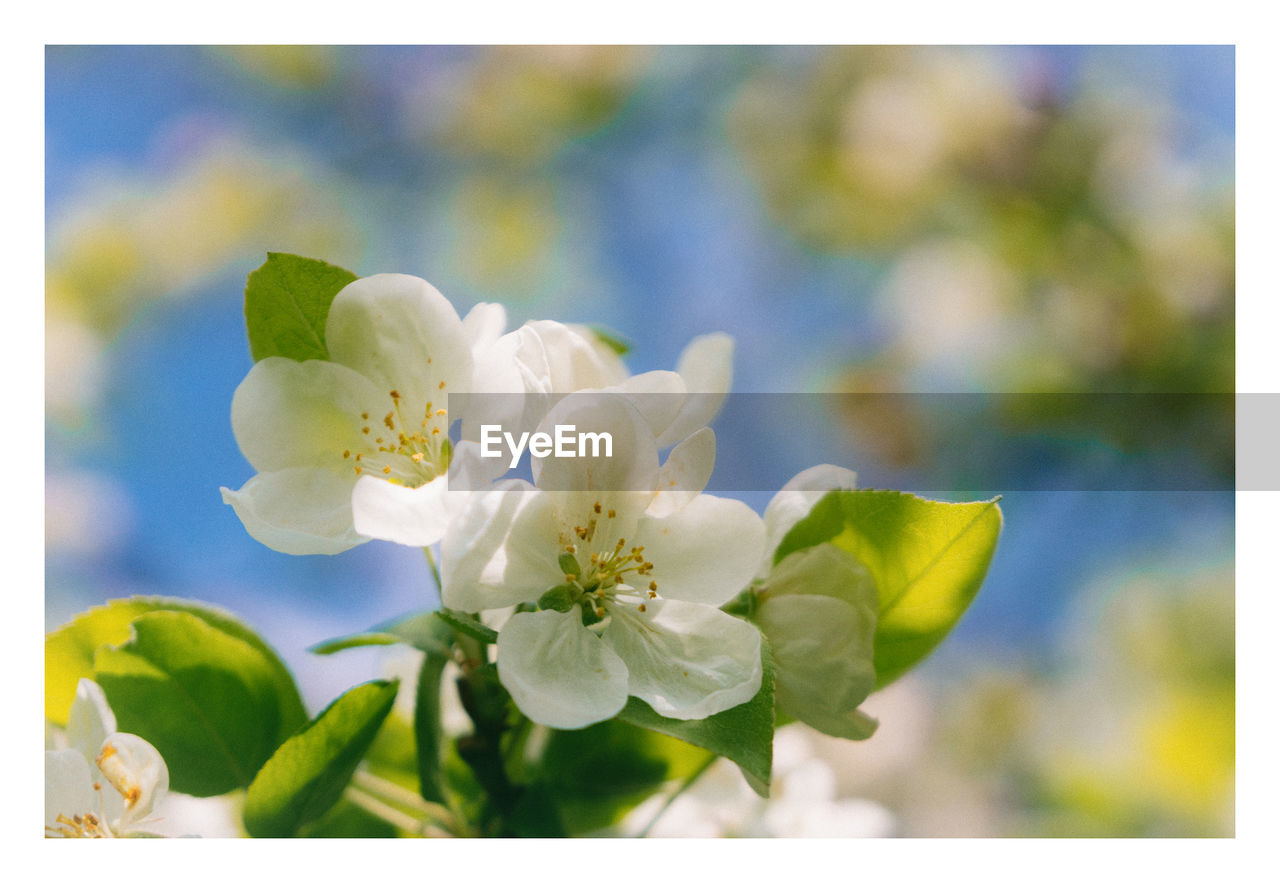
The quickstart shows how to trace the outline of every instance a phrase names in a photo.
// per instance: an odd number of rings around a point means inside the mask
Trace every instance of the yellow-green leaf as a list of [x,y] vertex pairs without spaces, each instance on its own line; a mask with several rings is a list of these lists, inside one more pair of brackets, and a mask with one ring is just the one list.
[[45,715],[56,726],[64,726],[80,678],[93,678],[94,655],[100,647],[121,645],[131,637],[130,625],[141,615],[160,610],[177,610],[195,615],[208,624],[251,645],[262,653],[274,674],[274,684],[280,711],[280,737],[281,741],[305,722],[307,717],[293,677],[272,648],[251,629],[220,608],[180,599],[155,596],[136,596],[126,599],[115,599],[85,612],[45,637]]
[[874,660],[878,687],[884,687],[928,655],[952,629],[979,590],[993,557],[1002,525],[1002,516],[997,499],[968,503],[937,502],[900,492],[873,490],[844,490],[829,493],[786,535],[777,550],[775,563],[796,551],[828,541],[851,554],[872,572],[879,595],[879,617],[874,640]]

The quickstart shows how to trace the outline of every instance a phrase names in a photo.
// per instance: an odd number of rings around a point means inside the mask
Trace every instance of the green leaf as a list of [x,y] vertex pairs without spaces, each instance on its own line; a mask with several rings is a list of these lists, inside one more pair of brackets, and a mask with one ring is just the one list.
[[248,789],[244,812],[245,829],[254,837],[292,836],[304,825],[321,817],[340,799],[357,766],[375,738],[382,723],[392,708],[398,687],[398,681],[373,681],[351,689],[334,701],[312,721],[282,745],[262,768]]
[[452,638],[452,630],[436,616],[433,610],[401,617],[373,626],[369,630],[327,640],[308,648],[310,652],[320,655],[327,655],[355,647],[380,646],[403,643],[425,652],[446,656],[451,655],[450,642]]
[[559,808],[552,795],[548,786],[542,783],[535,783],[522,790],[506,821],[510,832],[516,836],[528,838],[540,838],[563,837],[566,833],[560,817]]
[[359,647],[378,646],[385,646],[404,643],[403,639],[396,635],[384,632],[361,632],[327,640],[316,644],[308,648],[309,652],[319,655],[329,655],[340,651]]
[[751,787],[762,796],[768,797],[771,775],[774,722],[774,665],[767,645],[762,644],[763,679],[759,693],[747,702],[701,720],[675,720],[658,715],[648,704],[633,696],[618,716],[622,721],[671,736],[725,757],[737,764]]
[[336,804],[315,821],[304,826],[297,832],[300,837],[311,838],[394,838],[398,836],[396,827],[383,819],[376,816],[347,799],[340,799]]
[[415,701],[413,746],[416,750],[413,766],[420,793],[426,800],[445,804],[441,754],[443,739],[440,715],[440,694],[443,672],[452,655],[453,628],[443,619],[436,616],[433,610],[402,617],[374,626],[368,631],[329,640],[309,648],[311,652],[326,655],[354,647],[376,646],[404,643],[424,652],[425,656],[420,668]]
[[419,790],[424,799],[442,804],[446,803],[442,769],[442,753],[443,733],[441,717],[441,693],[443,672],[449,660],[447,656],[428,653],[424,657],[419,672],[415,699],[414,726],[416,741]]
[[624,356],[631,350],[631,344],[616,332],[601,325],[589,325],[588,328],[599,341],[620,357]]
[[551,730],[541,758],[538,779],[546,784],[557,803],[564,828],[569,834],[580,835],[598,831],[618,822],[624,815],[671,780],[690,776],[709,756],[706,751],[661,733],[635,726],[616,718],[578,730]]
[[280,742],[305,722],[307,716],[292,675],[270,646],[251,629],[220,608],[179,599],[156,596],[135,596],[128,599],[116,599],[88,610],[45,638],[45,714],[52,724],[64,727],[80,678],[94,678],[94,654],[103,645],[121,645],[131,637],[130,624],[143,614],[163,610],[181,611],[195,615],[211,626],[249,644],[261,653],[274,673],[274,684],[279,708]]
[[878,688],[890,683],[929,654],[952,629],[979,590],[993,556],[1003,521],[997,499],[970,503],[937,502],[898,492],[874,490],[831,491],[783,538],[775,556],[775,563],[793,552],[828,541],[859,559],[874,575],[879,596],[879,618],[873,647]]
[[190,612],[159,611],[144,614],[131,622],[133,637],[119,647],[101,646],[95,654],[94,679],[101,685],[122,732],[133,733],[152,743],[168,764],[172,790],[199,796],[212,796],[245,786],[281,742],[280,708],[275,689],[275,675],[267,659],[252,645],[210,625]]
[[470,616],[445,608],[435,611],[435,615],[449,624],[454,630],[484,643],[495,643],[498,635],[496,631]]
[[271,356],[284,356],[298,361],[329,358],[324,334],[330,305],[339,291],[358,277],[349,271],[322,261],[281,253],[269,253],[265,263],[249,275],[245,292],[245,313],[251,354],[255,362]]

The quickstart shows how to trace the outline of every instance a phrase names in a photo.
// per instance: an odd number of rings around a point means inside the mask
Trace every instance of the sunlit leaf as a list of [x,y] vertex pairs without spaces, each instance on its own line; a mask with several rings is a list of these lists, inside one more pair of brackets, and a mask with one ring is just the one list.
[[338,801],[393,705],[398,687],[397,681],[372,681],[347,691],[280,747],[262,768],[248,789],[244,813],[245,829],[255,837],[292,836],[304,825],[319,818]]
[[130,624],[134,636],[118,647],[100,646],[94,657],[94,679],[100,684],[123,732],[136,734],[156,747],[169,767],[171,789],[199,796],[212,796],[248,785],[257,771],[283,739],[274,672],[265,656],[249,643],[212,626],[190,612],[158,611],[141,615]]
[[280,714],[280,741],[304,723],[307,717],[293,677],[272,648],[251,629],[221,609],[181,599],[155,596],[137,596],[109,601],[104,605],[92,608],[45,638],[45,713],[50,722],[60,726],[65,725],[79,678],[93,678],[94,656],[99,647],[121,645],[131,637],[130,624],[143,614],[163,610],[174,610],[192,614],[215,628],[249,644],[261,653],[274,674],[274,683]]
[[951,630],[979,590],[995,550],[1003,522],[998,500],[968,503],[937,502],[898,492],[874,490],[847,490],[830,492],[784,537],[775,556],[775,562],[800,549],[828,541],[853,555],[873,573],[879,595],[879,617],[875,637],[874,661],[879,688],[891,682],[929,654]]

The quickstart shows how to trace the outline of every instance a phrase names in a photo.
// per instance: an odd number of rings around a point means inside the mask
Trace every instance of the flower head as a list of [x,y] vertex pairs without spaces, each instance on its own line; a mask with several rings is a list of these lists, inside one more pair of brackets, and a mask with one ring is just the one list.
[[325,341],[331,359],[299,362],[280,357],[268,357],[255,364],[232,398],[232,425],[241,451],[259,473],[236,492],[223,487],[223,500],[232,505],[251,535],[273,549],[293,554],[338,553],[374,537],[419,546],[438,541],[449,517],[444,497],[446,472],[455,453],[448,439],[448,394],[471,390],[474,354],[493,340],[487,328],[496,317],[486,304],[466,328],[449,302],[427,282],[411,276],[388,274],[362,278],[346,286],[333,300],[327,319]]
[[514,481],[475,498],[445,537],[443,548],[444,604],[470,612],[529,603],[540,609],[515,613],[501,629],[497,643],[499,677],[521,710],[535,722],[562,728],[579,728],[618,714],[629,695],[639,696],[662,715],[682,719],[700,719],[749,700],[761,683],[760,636],[756,628],[717,609],[744,587],[755,570],[765,534],[761,518],[740,502],[700,494],[654,511],[659,479],[657,444],[648,421],[623,397],[568,396],[547,416],[547,423],[572,423],[609,431],[614,439],[613,457],[547,460],[535,465],[536,489]]
[[695,337],[682,352],[675,371],[658,370],[632,376],[617,354],[606,346],[587,328],[543,320],[528,323],[508,336],[530,394],[561,394],[589,390],[607,390],[628,395],[647,420],[661,448],[669,447],[708,425],[720,408],[732,382],[733,339],[722,332]]
[[81,678],[69,716],[66,735],[70,748],[45,751],[45,830],[48,837],[108,838],[136,833],[168,791],[168,769],[156,748],[136,735],[116,732],[116,721],[98,684]]

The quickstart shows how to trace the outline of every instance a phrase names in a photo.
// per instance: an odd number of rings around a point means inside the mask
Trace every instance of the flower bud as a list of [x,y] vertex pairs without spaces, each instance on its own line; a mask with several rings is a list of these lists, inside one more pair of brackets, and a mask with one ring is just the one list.
[[790,554],[775,567],[760,593],[753,619],[769,641],[775,664],[777,705],[782,711],[824,733],[850,739],[866,739],[873,733],[878,723],[857,708],[874,688],[873,643],[878,614],[878,597],[874,578],[863,564],[836,546],[825,543]]

